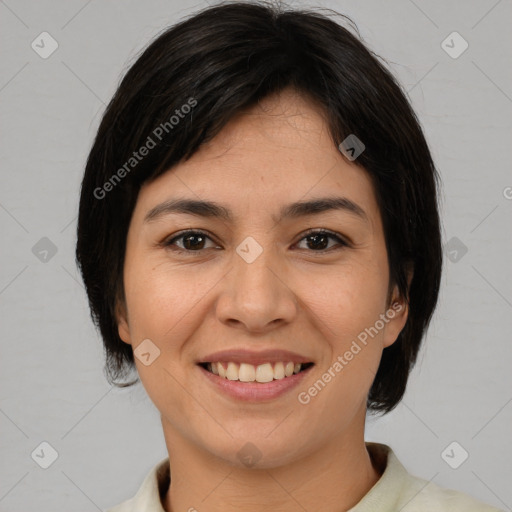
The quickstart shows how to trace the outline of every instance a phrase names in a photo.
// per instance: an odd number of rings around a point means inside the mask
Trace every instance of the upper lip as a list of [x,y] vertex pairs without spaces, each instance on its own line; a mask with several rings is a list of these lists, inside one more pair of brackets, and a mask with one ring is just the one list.
[[258,351],[253,351],[242,349],[233,349],[220,351],[206,355],[197,364],[216,362],[229,362],[246,363],[256,365],[267,363],[285,362],[302,363],[307,363],[312,362],[312,360],[299,354],[290,351],[277,349]]

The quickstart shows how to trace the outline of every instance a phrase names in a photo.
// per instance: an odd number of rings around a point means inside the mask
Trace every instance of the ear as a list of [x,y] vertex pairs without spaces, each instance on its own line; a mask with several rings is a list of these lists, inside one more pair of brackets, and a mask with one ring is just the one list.
[[[385,313],[385,316],[388,320],[385,327],[383,343],[384,348],[393,344],[396,340],[406,324],[409,312],[409,306],[405,298],[400,293],[397,285],[394,285],[388,307]],[[413,271],[409,270],[407,276],[407,286],[409,291],[413,275]]]
[[128,344],[132,345],[129,326],[127,316],[126,306],[123,301],[118,301],[116,305],[116,319],[118,327],[118,333],[121,340]]

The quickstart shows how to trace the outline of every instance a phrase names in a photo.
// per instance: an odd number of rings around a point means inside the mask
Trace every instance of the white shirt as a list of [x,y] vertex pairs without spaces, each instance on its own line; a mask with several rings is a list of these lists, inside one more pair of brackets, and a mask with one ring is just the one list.
[[[414,476],[408,473],[389,446],[378,443],[366,442],[366,446],[372,458],[379,467],[386,467],[380,478],[362,499],[347,512],[502,512],[502,510],[483,503],[463,493],[453,490],[443,488],[434,483]],[[107,512],[165,512],[162,503],[170,483],[170,472],[169,457],[154,466],[143,482],[136,495],[132,498],[106,511]]]

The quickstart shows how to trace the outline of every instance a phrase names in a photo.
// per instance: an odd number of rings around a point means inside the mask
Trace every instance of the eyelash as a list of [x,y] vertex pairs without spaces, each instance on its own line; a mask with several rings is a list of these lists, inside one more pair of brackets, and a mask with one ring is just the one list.
[[[188,235],[196,235],[203,236],[213,241],[211,237],[206,232],[199,230],[186,230],[167,240],[162,243],[163,247],[169,248],[174,251],[185,253],[199,253],[207,249],[200,249],[196,251],[181,248],[176,246],[172,247],[175,241],[182,239]],[[349,246],[349,244],[336,233],[325,229],[310,229],[304,233],[301,239],[297,243],[302,241],[309,236],[314,235],[328,235],[328,237],[336,240],[341,245],[338,249]],[[325,249],[316,251],[312,250],[310,252],[323,254],[333,250],[333,247],[328,249]]]

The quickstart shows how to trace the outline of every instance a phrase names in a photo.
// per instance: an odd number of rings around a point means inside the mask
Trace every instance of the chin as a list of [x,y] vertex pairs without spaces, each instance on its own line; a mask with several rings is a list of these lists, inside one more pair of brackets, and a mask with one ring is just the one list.
[[233,438],[226,436],[216,444],[211,443],[211,435],[204,439],[204,449],[209,452],[215,457],[219,458],[231,465],[242,468],[255,469],[269,469],[282,466],[292,462],[296,459],[298,454],[296,441],[285,433],[268,435],[277,424],[273,422],[273,428],[266,427],[261,429],[253,428],[241,428],[238,434],[232,434]]

